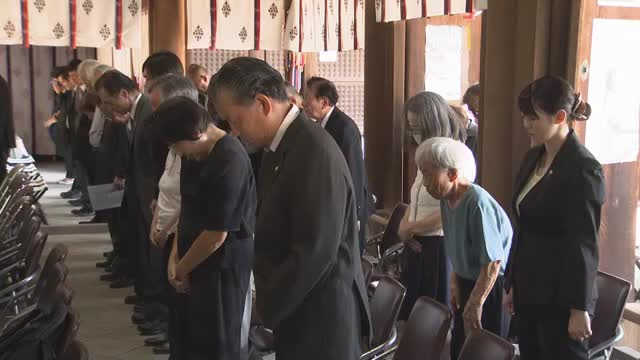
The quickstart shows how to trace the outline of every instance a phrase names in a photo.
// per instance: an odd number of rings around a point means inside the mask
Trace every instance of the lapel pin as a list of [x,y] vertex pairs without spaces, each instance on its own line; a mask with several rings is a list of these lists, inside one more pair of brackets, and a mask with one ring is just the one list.
[[275,168],[275,172],[277,172],[279,167],[276,165]]
[[553,170],[551,168],[549,171],[549,175],[552,175],[553,174]]

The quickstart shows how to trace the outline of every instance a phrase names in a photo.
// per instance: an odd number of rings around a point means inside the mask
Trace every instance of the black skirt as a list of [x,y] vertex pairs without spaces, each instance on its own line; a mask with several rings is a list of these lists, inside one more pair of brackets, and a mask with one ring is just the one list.
[[407,290],[404,302],[399,315],[399,320],[407,320],[414,305],[418,298],[425,296],[432,298],[440,302],[446,306],[449,306],[449,286],[450,266],[445,251],[444,240],[444,236],[415,236],[415,238],[422,246],[422,253],[417,253],[407,246],[403,255],[403,265],[401,275],[401,281]]

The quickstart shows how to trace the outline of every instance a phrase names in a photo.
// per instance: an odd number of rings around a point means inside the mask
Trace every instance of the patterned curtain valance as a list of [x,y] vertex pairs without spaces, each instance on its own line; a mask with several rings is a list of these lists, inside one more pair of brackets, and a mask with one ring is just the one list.
[[375,1],[376,17],[376,22],[388,22],[446,15],[475,13],[474,12],[487,9],[488,0],[371,0]]
[[278,50],[283,49],[299,52],[340,51],[364,48],[364,0],[293,0],[289,9],[284,9],[285,0],[187,0],[187,49],[202,48],[236,50]]
[[0,14],[0,45],[17,45],[21,44],[27,47],[31,45],[53,46],[88,47],[102,48],[106,47],[125,48],[139,48],[141,44],[141,0],[4,0]]

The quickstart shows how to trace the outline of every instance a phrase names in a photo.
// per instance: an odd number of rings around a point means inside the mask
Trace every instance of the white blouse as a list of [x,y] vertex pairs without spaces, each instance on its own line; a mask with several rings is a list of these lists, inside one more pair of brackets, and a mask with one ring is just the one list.
[[181,202],[180,185],[181,157],[176,154],[173,150],[170,150],[167,156],[164,172],[159,183],[159,192],[157,205],[158,209],[157,229],[160,230],[164,228],[179,211]]
[[521,203],[526,196],[533,188],[544,176],[546,174],[540,175],[538,175],[536,169],[534,168],[532,172],[531,176],[528,181],[519,194],[516,200],[516,209],[518,213],[519,216],[520,214],[520,210],[519,208]]
[[[440,206],[440,201],[432,197],[427,191],[423,184],[423,175],[419,170],[418,172],[411,189],[411,201],[410,206],[409,221],[412,222],[425,218],[441,211]],[[441,228],[434,231],[417,234],[419,236],[443,236],[443,229]]]

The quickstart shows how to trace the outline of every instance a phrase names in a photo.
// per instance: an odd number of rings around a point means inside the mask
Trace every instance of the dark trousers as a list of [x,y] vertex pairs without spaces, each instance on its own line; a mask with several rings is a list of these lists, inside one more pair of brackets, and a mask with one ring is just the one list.
[[137,250],[138,277],[136,281],[140,281],[139,285],[141,286],[143,296],[151,301],[158,301],[165,298],[168,285],[166,273],[166,262],[164,250],[153,245],[150,239],[150,225],[146,220],[141,211],[140,211],[138,223]]
[[[503,277],[499,276],[494,285],[483,306],[481,322],[483,329],[493,333],[499,336],[504,336],[503,323],[503,307],[502,303],[503,293]],[[464,327],[463,312],[472,291],[475,286],[476,282],[462,278],[457,275],[457,282],[459,294],[459,309],[454,309],[454,324],[451,337],[451,359],[458,359],[460,351],[466,338]]]
[[81,199],[86,205],[90,205],[90,200],[88,191],[89,181],[89,176],[87,170],[87,168],[83,162],[76,160],[74,163],[74,184],[71,188],[77,188],[81,193]]
[[66,174],[66,178],[73,178],[74,176],[74,164],[72,154],[72,147],[70,143],[66,143],[68,144],[65,144],[64,157],[65,168]]
[[422,246],[423,250],[419,253],[414,252],[411,248],[405,247],[403,255],[403,263],[401,275],[401,282],[405,287],[407,292],[399,315],[399,320],[407,320],[412,309],[417,299],[423,296],[427,296],[440,302],[446,306],[450,304],[449,290],[450,268],[449,262],[446,256],[443,236],[416,236],[415,240],[419,242]]
[[551,305],[516,305],[516,318],[515,325],[519,340],[520,360],[556,359],[571,360],[588,359],[588,349],[586,341],[580,342],[569,337],[568,330],[568,325],[570,313],[570,308]]

